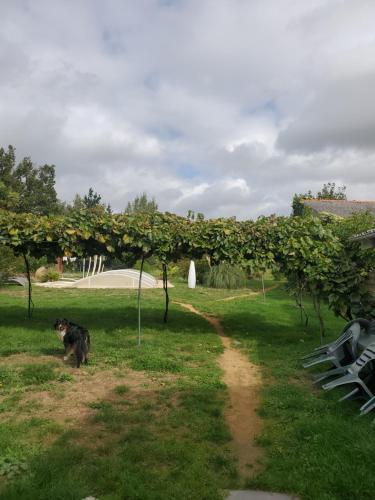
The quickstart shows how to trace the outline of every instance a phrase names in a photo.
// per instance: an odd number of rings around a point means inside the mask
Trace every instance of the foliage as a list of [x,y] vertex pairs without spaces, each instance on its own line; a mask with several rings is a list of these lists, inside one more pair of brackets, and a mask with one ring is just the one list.
[[307,199],[325,199],[346,200],[346,186],[336,187],[336,184],[333,182],[329,182],[323,185],[322,189],[315,194],[314,196],[310,189],[306,194],[294,194],[292,204],[292,215],[296,216],[300,216],[304,215],[311,214],[311,211],[303,204],[302,200]]
[[301,290],[305,290],[312,296],[316,312],[320,320],[321,335],[324,336],[324,326],[320,310],[320,304],[322,299],[326,298],[329,292],[327,288],[330,276],[341,250],[341,244],[338,238],[334,236],[331,230],[324,227],[319,219],[314,217],[292,217],[279,220],[275,234],[278,242],[276,259],[279,263],[280,268],[287,278],[290,286],[295,284],[296,290],[300,297]]
[[375,256],[373,250],[363,250],[358,242],[351,241],[350,237],[354,235],[375,227],[375,218],[372,214],[366,213],[358,213],[343,219],[338,223],[332,220],[330,227],[335,235],[340,239],[342,246],[342,250],[333,270],[330,280],[331,293],[328,296],[329,304],[337,314],[342,316],[347,319],[351,319],[358,316],[371,317],[375,317],[375,302],[371,295],[369,294],[366,281],[370,272],[375,269]]
[[83,204],[85,208],[89,208],[89,209],[94,207],[100,205],[101,197],[98,193],[94,191],[92,187],[90,187],[89,190],[88,194],[84,196],[83,200]]
[[[369,272],[374,266],[374,255],[369,251],[362,251],[359,244],[348,240],[348,228],[353,228],[353,221],[335,221],[331,223],[323,223],[319,218],[311,217],[292,217],[280,222],[277,237],[280,244],[277,260],[282,271],[288,279],[289,287],[293,292],[297,302],[301,304],[303,294],[307,293],[311,295],[315,303],[318,316],[321,301],[326,301],[336,314],[348,319],[359,316],[372,317],[375,312],[374,304],[367,290],[366,281]],[[323,331],[325,326],[321,325]]]
[[316,198],[319,199],[327,199],[346,200],[346,186],[336,187],[335,183],[333,182],[329,182],[326,184],[324,184],[322,190],[317,192]]
[[337,219],[332,219],[328,221],[331,225],[333,231],[340,239],[343,243],[349,241],[350,237],[375,228],[375,216],[369,212],[365,211],[352,214],[351,216],[340,219],[339,224]]
[[24,158],[17,166],[16,164],[15,149],[10,145],[7,151],[0,147],[0,208],[10,210],[14,212],[23,213],[29,212],[39,215],[47,215],[52,213],[56,213],[60,210],[60,206],[55,189],[55,166],[46,164],[37,168],[28,157]]
[[55,269],[51,268],[49,268],[41,275],[40,280],[41,282],[58,281],[60,277],[60,276],[59,272]]
[[16,476],[26,472],[29,468],[27,464],[22,460],[18,460],[12,457],[0,457],[0,476],[6,477],[9,480],[13,480]]
[[136,197],[132,202],[128,202],[127,206],[124,213],[131,214],[138,213],[140,212],[153,213],[158,211],[158,205],[154,197],[150,201],[145,192],[141,195]]
[[205,217],[203,213],[199,212],[196,215],[194,210],[188,210],[187,217],[188,220],[193,221],[195,220],[200,221],[204,220]]
[[[167,272],[167,265],[182,258],[205,262],[209,268],[224,263],[240,266],[249,270],[251,274],[267,270],[283,272],[288,281],[289,287],[301,308],[303,295],[308,294],[312,297],[319,317],[322,302],[327,302],[336,314],[349,318],[359,314],[371,317],[373,305],[366,289],[366,279],[374,264],[372,254],[361,250],[358,243],[350,242],[347,237],[357,228],[365,229],[373,223],[372,216],[364,215],[360,225],[358,215],[348,220],[338,220],[327,217],[322,220],[314,216],[296,217],[262,217],[255,221],[237,221],[233,218],[226,219],[192,220],[168,213],[152,212],[139,212],[127,214],[111,214],[99,205],[91,209],[84,209],[53,217],[38,217],[32,214],[17,214],[9,212],[0,212],[0,239],[18,255],[26,255],[38,258],[44,255],[52,260],[59,255],[77,256],[102,255],[133,265],[137,261],[152,258]],[[323,334],[324,328],[323,321],[320,328]]]
[[0,281],[6,281],[10,276],[19,272],[20,267],[23,271],[23,264],[22,259],[16,258],[11,248],[3,246],[0,246]]
[[218,265],[213,267],[207,272],[205,277],[204,282],[208,287],[215,288],[219,288],[234,289],[243,288],[247,286],[247,278],[246,274],[244,270],[241,266],[237,265],[232,265],[226,262],[223,262]]
[[101,202],[101,195],[94,191],[92,187],[90,187],[88,193],[82,197],[78,194],[75,195],[74,199],[72,204],[65,207],[65,212],[69,213],[73,211],[79,211],[83,209],[91,209],[96,208],[101,209],[111,214],[111,208],[109,204],[107,206]]

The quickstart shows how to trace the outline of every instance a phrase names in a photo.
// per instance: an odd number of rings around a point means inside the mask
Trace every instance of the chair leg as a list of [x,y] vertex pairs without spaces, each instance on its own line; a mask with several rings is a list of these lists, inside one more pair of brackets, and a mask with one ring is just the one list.
[[330,390],[341,385],[344,385],[350,383],[355,383],[359,381],[360,380],[357,374],[354,374],[350,373],[348,374],[343,376],[337,379],[327,383],[321,387],[325,390]]
[[336,361],[336,360],[335,356],[323,355],[318,357],[317,357],[314,359],[308,361],[303,364],[303,368],[310,368],[308,367],[314,366],[321,363],[326,362],[332,361],[332,362]]
[[374,396],[367,386],[363,380],[359,379],[358,382],[362,387],[369,397],[372,398]]
[[326,378],[330,377],[331,376],[340,375],[346,372],[348,368],[344,367],[337,367],[339,368],[334,368],[317,375],[313,378],[314,383],[318,383]]
[[338,400],[338,402],[341,402],[347,400],[351,398],[359,392],[359,388],[356,388]]
[[365,403],[360,409],[360,415],[364,415],[368,413],[373,409],[375,408],[375,396],[374,396]]

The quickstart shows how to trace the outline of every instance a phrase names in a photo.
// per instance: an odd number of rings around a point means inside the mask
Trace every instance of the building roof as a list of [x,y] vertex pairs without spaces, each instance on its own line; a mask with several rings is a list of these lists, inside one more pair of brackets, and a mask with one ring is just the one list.
[[316,213],[328,213],[336,215],[343,217],[347,217],[355,213],[362,212],[368,212],[375,216],[375,201],[358,201],[344,200],[322,199],[303,199],[302,202],[305,206],[310,208]]

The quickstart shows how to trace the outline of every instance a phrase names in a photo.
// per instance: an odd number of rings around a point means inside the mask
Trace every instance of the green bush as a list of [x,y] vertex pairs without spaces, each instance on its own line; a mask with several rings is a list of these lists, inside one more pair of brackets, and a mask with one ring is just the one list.
[[16,257],[11,249],[5,246],[0,245],[0,283],[6,282],[10,276],[24,272],[24,263],[22,257]]
[[232,265],[224,262],[220,264],[211,268],[211,270],[206,273],[204,279],[204,284],[209,287],[214,288],[218,288],[235,289],[242,288],[246,287],[248,283],[247,276],[245,270],[241,266],[237,265]]
[[54,281],[58,281],[60,277],[60,274],[55,269],[49,268],[48,268],[46,272],[41,276],[40,281],[43,282]]

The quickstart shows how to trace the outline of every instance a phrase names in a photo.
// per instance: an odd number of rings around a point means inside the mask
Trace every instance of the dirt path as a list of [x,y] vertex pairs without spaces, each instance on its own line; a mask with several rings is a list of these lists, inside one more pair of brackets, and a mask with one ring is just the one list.
[[250,362],[242,353],[232,347],[230,338],[225,335],[224,330],[218,318],[201,312],[196,309],[190,304],[175,302],[181,306],[205,319],[213,326],[220,336],[225,349],[219,360],[220,366],[224,372],[224,381],[228,388],[230,400],[230,405],[226,408],[225,416],[232,435],[232,451],[238,459],[238,467],[241,478],[246,479],[254,474],[260,467],[258,460],[262,456],[262,451],[254,442],[256,436],[261,432],[261,420],[255,411],[259,403],[258,392],[261,381],[260,371],[258,367]]
[[[263,294],[262,290],[258,291],[250,291],[246,293],[227,297],[219,299],[216,299],[215,302],[222,301],[230,301],[235,300],[241,298],[258,296]],[[276,288],[280,285],[274,285],[272,286],[264,289],[264,293],[272,290]]]
[[248,293],[231,296],[219,299],[216,299],[215,302],[224,301],[230,301],[235,300],[241,298],[258,296],[263,292],[248,292]]

